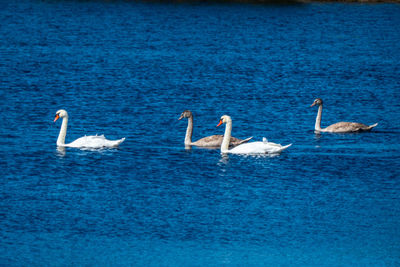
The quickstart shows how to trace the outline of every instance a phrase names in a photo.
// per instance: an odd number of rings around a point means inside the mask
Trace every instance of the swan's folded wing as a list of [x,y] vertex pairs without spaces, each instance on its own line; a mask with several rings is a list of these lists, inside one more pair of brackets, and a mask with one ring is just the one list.
[[208,136],[200,139],[195,142],[194,142],[191,144],[197,146],[202,147],[217,147],[221,146],[223,138],[223,136],[221,135],[211,135],[213,136]]
[[[272,147],[266,146],[266,144],[262,142],[250,142],[252,143],[248,143],[242,144],[233,148],[230,151],[229,149],[229,153],[240,154],[262,154],[269,153]],[[275,150],[275,147],[273,147],[273,150]]]
[[339,133],[342,132],[353,132],[366,131],[371,129],[372,127],[369,126],[361,123],[353,122],[338,122],[327,127],[325,130],[329,132],[335,132]]
[[279,153],[287,148],[291,146],[291,144],[284,146],[270,142],[266,143],[262,142],[252,142],[250,143],[246,143],[238,146],[228,151],[229,153],[240,154],[274,154]]
[[77,139],[71,143],[64,146],[70,147],[74,147],[79,148],[77,147],[88,148],[96,148],[111,147],[115,147],[122,143],[125,139],[126,138],[124,138],[117,140],[109,140],[104,137],[104,135],[97,135],[93,136],[85,136]]

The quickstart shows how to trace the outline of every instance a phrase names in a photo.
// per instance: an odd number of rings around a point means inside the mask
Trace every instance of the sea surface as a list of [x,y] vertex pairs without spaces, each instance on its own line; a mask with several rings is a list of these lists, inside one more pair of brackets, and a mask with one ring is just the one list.
[[[400,266],[400,4],[318,4],[278,5],[145,3],[128,1],[0,1],[0,266]],[[194,113],[193,141],[212,134],[223,134],[224,126],[215,128],[223,114],[231,115],[233,122],[233,136],[260,141],[264,137],[273,142],[293,145],[281,154],[274,156],[222,155],[218,149],[185,148],[184,142],[187,120],[177,120],[186,108]],[[52,122],[59,108],[69,112],[67,143],[85,135],[103,134],[109,139],[127,138],[118,149],[57,149],[56,142],[62,121]],[[367,124],[380,123],[372,132],[356,134],[314,134],[317,107],[309,107],[317,96],[324,100],[323,127],[339,121],[355,121]]]

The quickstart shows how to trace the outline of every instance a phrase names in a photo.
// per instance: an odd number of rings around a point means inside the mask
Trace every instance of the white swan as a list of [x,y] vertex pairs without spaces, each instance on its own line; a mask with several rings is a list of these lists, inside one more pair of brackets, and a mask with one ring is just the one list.
[[275,154],[281,152],[292,145],[292,144],[287,145],[283,146],[279,144],[268,142],[266,138],[263,138],[263,141],[245,143],[237,146],[229,150],[229,140],[231,135],[232,127],[232,121],[231,117],[227,115],[223,115],[221,118],[219,123],[217,127],[224,123],[226,124],[225,132],[222,144],[221,145],[221,153],[245,154]]
[[64,110],[57,110],[54,121],[55,123],[59,118],[63,118],[61,127],[57,141],[57,146],[62,147],[86,148],[95,148],[112,147],[116,147],[126,139],[124,138],[117,140],[107,140],[104,135],[86,136],[79,138],[69,144],[65,144],[65,140],[66,136],[68,120],[68,113]]
[[378,125],[378,123],[376,123],[372,125],[366,125],[361,123],[351,122],[339,122],[322,129],[321,126],[322,112],[322,108],[323,102],[321,98],[317,98],[310,107],[317,105],[319,106],[315,124],[315,131],[318,132],[327,132],[344,133],[359,132],[368,131]]

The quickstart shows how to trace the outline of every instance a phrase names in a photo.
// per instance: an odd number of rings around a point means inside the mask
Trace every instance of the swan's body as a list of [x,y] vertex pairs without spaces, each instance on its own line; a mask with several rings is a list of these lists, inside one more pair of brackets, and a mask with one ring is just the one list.
[[324,132],[345,133],[350,133],[368,131],[378,125],[378,123],[376,123],[372,125],[366,125],[361,123],[351,122],[339,122],[331,125],[325,128],[321,128],[322,110],[322,106],[323,102],[322,99],[318,98],[317,99],[316,98],[311,106],[311,107],[317,105],[319,106],[315,124],[315,131],[318,132]]
[[[185,110],[181,115],[179,119],[177,120],[181,120],[183,118],[188,118],[188,126],[186,132],[184,144],[187,146],[210,147],[216,148],[221,146],[221,145],[223,141],[223,135],[214,135],[205,137],[198,140],[194,142],[192,142],[193,127],[193,115],[191,111],[187,110]],[[230,137],[229,147],[230,146],[236,146],[244,143],[249,141],[252,137],[245,139],[239,139],[234,137]]]
[[266,138],[263,138],[263,141],[260,141],[252,142],[240,145],[229,150],[227,150],[223,151],[221,146],[221,152],[223,153],[244,154],[276,154],[281,152],[287,148],[291,146],[291,144],[284,146],[275,143],[269,142],[268,142]]
[[272,142],[268,142],[266,138],[263,138],[263,141],[253,142],[242,144],[235,147],[229,150],[229,146],[228,141],[231,135],[232,127],[232,121],[230,116],[224,114],[221,119],[218,125],[219,127],[222,123],[226,124],[225,132],[223,141],[221,145],[221,153],[245,154],[276,154],[281,152],[287,148],[291,146],[291,144],[284,146]]
[[58,110],[56,114],[54,122],[61,118],[63,119],[61,127],[57,141],[57,146],[62,147],[88,148],[97,148],[112,147],[116,147],[126,139],[124,138],[117,140],[109,140],[104,137],[104,135],[86,136],[77,139],[69,144],[65,144],[65,140],[66,136],[68,121],[68,113],[64,110]]

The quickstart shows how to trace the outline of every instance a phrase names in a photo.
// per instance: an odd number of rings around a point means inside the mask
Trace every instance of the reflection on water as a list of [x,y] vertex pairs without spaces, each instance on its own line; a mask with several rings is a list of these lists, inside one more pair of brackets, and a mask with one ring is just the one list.
[[59,146],[58,145],[56,149],[57,151],[57,155],[61,157],[64,157],[68,153],[67,150],[71,150],[74,154],[81,155],[87,155],[88,152],[93,152],[101,154],[108,154],[117,153],[117,151],[121,148],[117,147],[109,148],[110,147],[98,148],[89,148],[85,147],[77,148],[71,148]]
[[57,146],[57,155],[61,157],[64,157],[66,154],[66,149],[65,147]]
[[319,140],[322,136],[321,132],[317,131],[313,132],[315,133],[314,138],[317,140]]
[[221,153],[221,157],[219,161],[219,163],[226,164],[230,163],[229,162],[229,157],[228,153]]
[[187,150],[191,150],[192,148],[192,146],[190,145],[185,145],[185,149]]

